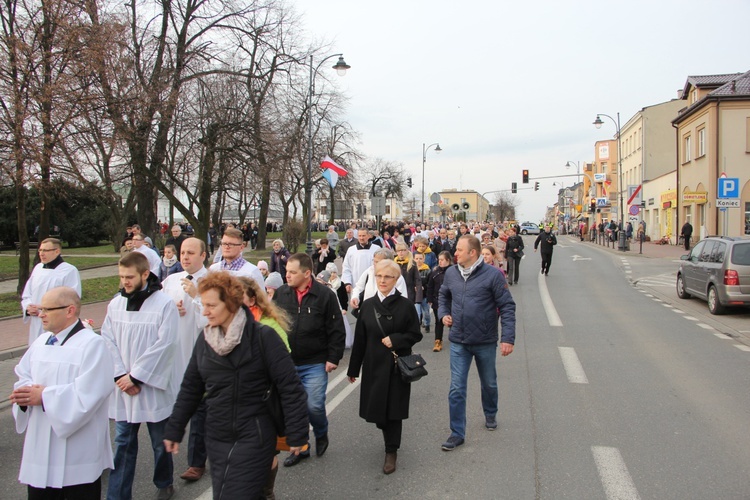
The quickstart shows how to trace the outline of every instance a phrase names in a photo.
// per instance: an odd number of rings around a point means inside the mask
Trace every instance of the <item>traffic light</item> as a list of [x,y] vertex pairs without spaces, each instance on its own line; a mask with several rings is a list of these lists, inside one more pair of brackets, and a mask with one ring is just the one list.
[[539,190],[539,182],[537,181],[536,180],[534,190],[537,191]]
[[596,211],[596,200],[594,199],[592,199],[590,203],[590,208],[589,212],[591,213],[595,213]]
[[412,179],[413,178],[409,177],[407,179],[407,185],[410,189],[412,186]]
[[514,194],[518,193],[517,192],[517,183],[513,181],[511,191]]
[[529,171],[528,169],[524,169],[522,172],[523,180],[521,181],[525,184],[528,184],[529,182]]

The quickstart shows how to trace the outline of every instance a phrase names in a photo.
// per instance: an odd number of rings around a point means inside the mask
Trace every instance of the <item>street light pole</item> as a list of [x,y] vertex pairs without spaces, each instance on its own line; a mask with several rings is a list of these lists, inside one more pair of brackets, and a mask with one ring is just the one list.
[[439,143],[434,143],[427,146],[423,142],[423,154],[422,175],[421,198],[421,215],[422,221],[424,221],[425,215],[424,209],[425,205],[424,198],[425,167],[426,159],[426,152],[434,146],[436,146],[434,150],[438,153],[442,151],[440,147]]
[[313,54],[309,55],[309,81],[308,104],[308,158],[307,179],[305,195],[305,206],[307,213],[307,234],[306,251],[308,255],[312,255],[314,246],[312,239],[311,223],[312,209],[312,194],[313,134],[312,114],[314,90],[314,79],[320,66],[328,60],[334,57],[339,57],[338,61],[332,68],[337,70],[338,76],[344,76],[346,72],[350,67],[343,59],[343,54],[333,54],[323,59],[317,66],[313,67]]
[[[625,218],[623,198],[622,173],[621,135],[620,118],[619,111],[616,115],[617,119],[605,114],[597,114],[596,120],[593,123],[598,130],[603,124],[603,122],[600,118],[600,116],[604,116],[610,119],[616,125],[617,139],[618,161],[618,180],[619,202],[619,215],[621,232],[624,232],[625,227],[624,216]],[[621,237],[621,250],[625,251],[625,247],[622,241]]]

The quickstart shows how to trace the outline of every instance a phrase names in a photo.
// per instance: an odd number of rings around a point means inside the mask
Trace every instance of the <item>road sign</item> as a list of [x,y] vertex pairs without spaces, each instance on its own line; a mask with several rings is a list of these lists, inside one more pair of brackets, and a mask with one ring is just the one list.
[[635,186],[628,186],[629,196],[627,203],[629,205],[633,204],[636,205],[640,205],[641,199],[640,192],[643,184]]
[[371,198],[371,214],[375,216],[385,216],[385,197],[376,196]]
[[739,178],[718,178],[718,191],[717,198],[739,198]]
[[433,203],[437,204],[441,199],[441,198],[440,194],[436,193],[432,193],[432,194],[430,197],[430,201]]
[[717,199],[716,202],[716,206],[720,208],[739,208],[740,206],[740,200],[738,199]]
[[640,210],[640,206],[636,205],[631,205],[629,208],[629,213],[634,216],[638,215]]
[[601,197],[603,198],[596,198],[596,206],[599,207],[604,207],[608,206],[609,202],[609,199],[605,197]]

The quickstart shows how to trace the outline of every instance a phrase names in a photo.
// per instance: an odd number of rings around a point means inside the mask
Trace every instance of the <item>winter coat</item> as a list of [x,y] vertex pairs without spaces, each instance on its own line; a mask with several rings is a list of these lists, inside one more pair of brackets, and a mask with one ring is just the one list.
[[546,254],[553,254],[553,246],[557,244],[556,236],[550,232],[542,231],[538,236],[534,243],[534,247],[535,251],[541,244],[541,253]]
[[439,291],[443,283],[445,275],[445,272],[450,266],[445,267],[435,266],[429,274],[426,289],[427,302],[432,305],[433,310],[437,310],[438,306]]
[[330,288],[313,279],[309,290],[303,298],[301,304],[298,302],[296,290],[286,285],[279,287],[273,297],[277,305],[286,311],[290,319],[288,336],[292,359],[297,366],[330,362],[337,365],[343,356],[345,345],[345,329],[338,297]]
[[[265,425],[270,418],[266,404],[262,399],[269,384],[269,378],[276,384],[284,412],[287,441],[291,446],[300,446],[306,443],[308,438],[307,397],[285,345],[276,332],[271,328],[254,321],[252,314],[243,307],[248,319],[239,344],[226,356],[220,356],[206,343],[204,335],[200,335],[196,343],[178,395],[164,433],[164,438],[177,442],[182,441],[185,428],[204,397],[208,410],[206,418],[206,438],[215,441],[230,443],[252,437],[256,439],[261,419]],[[260,356],[259,335],[263,337],[265,366]]]
[[285,248],[281,248],[281,249],[278,253],[274,251],[271,252],[270,261],[270,268],[269,273],[278,272],[281,276],[285,284],[286,282],[286,267],[288,259],[290,255],[289,251]]
[[415,262],[409,270],[408,266],[408,262],[402,264],[397,262],[401,269],[401,273],[406,284],[408,299],[412,301],[412,303],[417,304],[422,302],[423,293],[421,277]]
[[[412,346],[422,339],[418,316],[412,302],[396,292],[381,302],[378,295],[364,301],[356,326],[354,342],[347,374],[351,377],[362,377],[359,415],[368,422],[384,423],[388,420],[400,420],[408,418],[411,385],[402,381],[396,369],[392,352],[381,343],[384,336],[389,336],[395,352],[399,355],[407,355],[411,353]],[[381,330],[376,320],[376,313],[380,315]]]
[[[508,237],[506,244],[506,258],[511,258],[520,259],[524,248],[524,243],[522,237],[516,234]],[[518,252],[513,251],[517,248]]]
[[501,342],[515,344],[515,303],[509,291],[505,277],[499,269],[480,262],[465,281],[457,265],[451,266],[445,273],[444,281],[439,293],[438,322],[444,317],[450,315],[453,321],[449,338],[451,342],[470,344],[496,343],[498,339],[498,310],[502,321],[502,335]]

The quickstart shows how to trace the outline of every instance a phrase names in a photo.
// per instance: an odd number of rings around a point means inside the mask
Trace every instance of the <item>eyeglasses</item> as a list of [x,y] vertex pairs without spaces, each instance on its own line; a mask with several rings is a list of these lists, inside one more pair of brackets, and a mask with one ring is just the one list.
[[54,311],[64,309],[69,307],[72,305],[64,305],[66,306],[62,306],[47,308],[38,308],[38,314],[43,315],[45,315],[49,313],[47,312]]
[[378,275],[375,276],[376,279],[380,281],[385,281],[394,280],[398,278],[397,276],[383,275],[378,274]]
[[226,247],[239,247],[243,245],[242,243],[235,243],[227,242],[223,242],[222,241],[221,246]]
[[46,249],[45,249],[41,248],[37,250],[41,253],[44,253],[53,252],[59,249],[56,248]]

